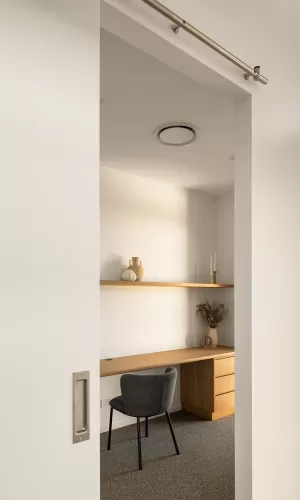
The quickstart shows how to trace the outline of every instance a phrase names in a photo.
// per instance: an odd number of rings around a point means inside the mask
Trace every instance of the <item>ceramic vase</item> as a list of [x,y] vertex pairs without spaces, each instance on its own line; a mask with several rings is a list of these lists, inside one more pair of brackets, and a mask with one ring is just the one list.
[[128,269],[134,271],[137,277],[137,281],[141,281],[144,275],[144,269],[141,261],[139,257],[132,257],[129,262],[129,266]]
[[206,344],[213,348],[217,347],[219,342],[218,333],[218,332],[217,328],[210,328],[208,334],[206,338]]
[[136,281],[137,279],[137,277],[134,271],[130,269],[126,269],[122,274],[121,276],[121,280],[126,281]]

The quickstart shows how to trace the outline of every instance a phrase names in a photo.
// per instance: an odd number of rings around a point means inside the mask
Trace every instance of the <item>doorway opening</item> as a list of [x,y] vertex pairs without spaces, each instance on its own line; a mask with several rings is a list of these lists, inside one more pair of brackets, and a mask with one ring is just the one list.
[[[120,395],[120,373],[101,378],[101,496],[104,500],[132,498],[156,499],[165,498],[193,498],[234,500],[235,486],[235,451],[240,452],[235,443],[234,408],[251,397],[250,392],[243,396],[244,380],[238,380],[238,371],[234,367],[235,356],[238,364],[245,362],[233,353],[241,338],[239,328],[242,315],[247,318],[250,310],[243,306],[244,294],[241,285],[251,261],[249,237],[241,238],[241,224],[248,231],[245,222],[250,215],[248,175],[251,162],[251,101],[248,94],[216,75],[213,82],[203,70],[195,79],[101,28],[101,155],[100,178],[101,287],[101,360],[166,352],[215,344],[224,349],[221,359],[186,365],[176,364],[178,375],[175,393],[170,411],[181,452],[179,457],[174,453],[168,429],[161,417],[148,421],[151,434],[143,443],[144,471],[139,475],[137,463],[136,421],[121,411],[114,416],[111,451],[107,451],[107,435],[110,411],[109,401]],[[120,282],[132,256],[139,256],[143,264],[140,286],[120,286]],[[224,306],[227,315],[215,326],[204,318],[203,303],[213,307]],[[161,374],[165,368],[152,368],[142,373]],[[236,387],[240,386],[241,399],[236,401]],[[212,282],[221,287],[195,286]],[[206,351],[218,353],[218,347],[213,350],[210,345]],[[216,326],[217,332],[208,333]]]

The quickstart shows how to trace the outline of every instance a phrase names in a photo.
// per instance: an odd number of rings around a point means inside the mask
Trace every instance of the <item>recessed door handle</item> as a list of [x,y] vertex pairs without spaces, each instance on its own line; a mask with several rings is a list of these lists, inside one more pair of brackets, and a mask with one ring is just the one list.
[[73,444],[80,442],[90,439],[90,400],[89,373],[90,372],[86,371],[81,372],[73,373]]

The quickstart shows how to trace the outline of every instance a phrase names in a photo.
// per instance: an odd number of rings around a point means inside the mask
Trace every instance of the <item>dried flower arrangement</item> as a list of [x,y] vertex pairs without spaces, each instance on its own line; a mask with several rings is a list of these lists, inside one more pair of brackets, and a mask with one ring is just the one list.
[[228,313],[228,309],[225,308],[224,304],[220,304],[215,301],[211,306],[206,298],[204,303],[197,305],[197,314],[201,313],[206,320],[210,327],[211,328],[216,328],[221,321],[227,317]]

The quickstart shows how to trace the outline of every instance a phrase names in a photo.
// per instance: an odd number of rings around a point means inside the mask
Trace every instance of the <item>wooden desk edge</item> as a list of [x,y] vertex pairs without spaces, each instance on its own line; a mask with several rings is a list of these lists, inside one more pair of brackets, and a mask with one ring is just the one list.
[[[198,356],[194,358],[188,358],[179,360],[175,360],[167,362],[162,362],[146,365],[137,365],[132,369],[122,369],[118,370],[108,371],[101,369],[101,362],[111,363],[105,359],[100,360],[100,378],[104,377],[118,375],[155,368],[160,368],[169,365],[178,365],[190,363],[210,359],[220,359],[228,357],[231,357],[235,355],[235,350],[229,346],[218,346],[220,348],[233,349],[227,352],[216,354],[213,353],[213,350],[207,350],[207,355]],[[123,359],[125,358],[123,357],[119,358],[112,358],[112,360]],[[132,356],[126,356],[127,357],[134,357],[140,355],[134,355]],[[150,355],[159,353],[145,353]],[[174,354],[177,350],[174,350]],[[163,350],[159,352],[164,352]],[[169,350],[165,352],[170,352]]]

